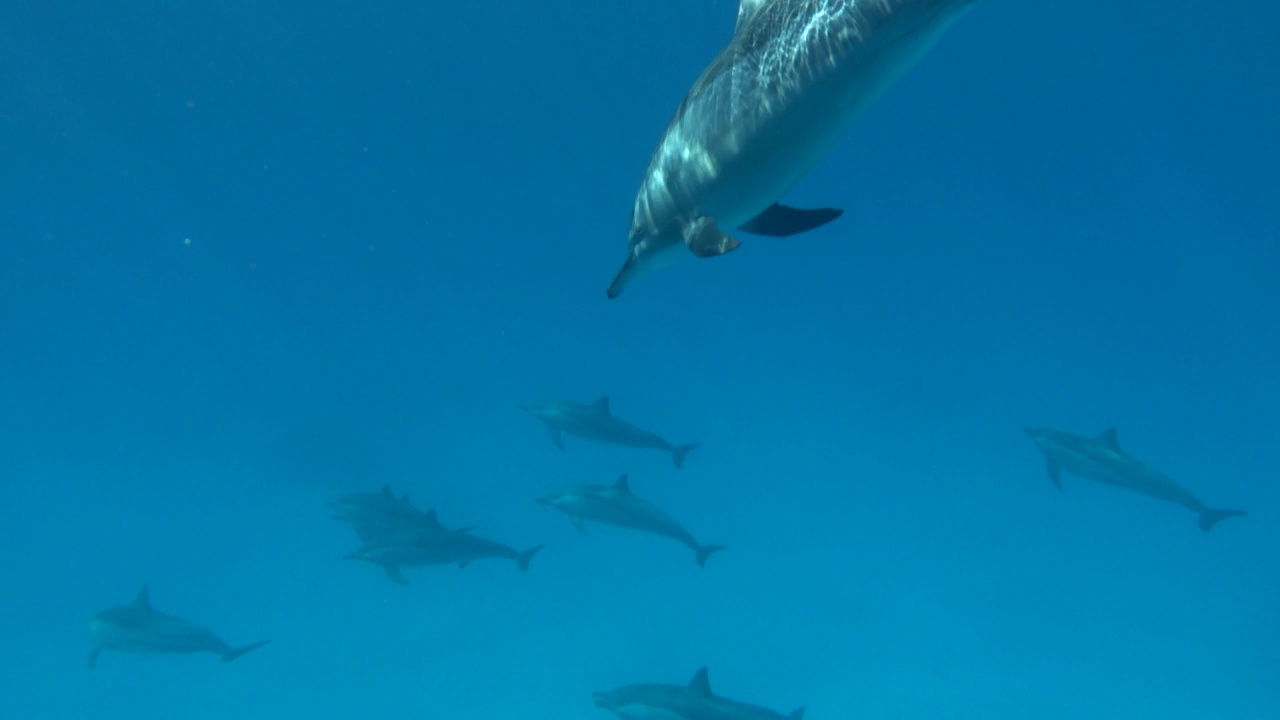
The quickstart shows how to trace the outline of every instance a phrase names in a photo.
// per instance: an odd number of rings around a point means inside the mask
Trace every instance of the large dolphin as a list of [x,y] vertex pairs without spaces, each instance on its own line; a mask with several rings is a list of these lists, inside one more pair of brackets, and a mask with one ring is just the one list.
[[612,691],[594,693],[595,704],[614,713],[623,720],[803,720],[804,708],[800,708],[785,716],[769,709],[736,701],[713,694],[708,681],[707,668],[698,671],[688,685],[639,684],[622,687]]
[[425,514],[425,527],[409,529],[369,540],[348,557],[381,566],[392,581],[404,585],[408,584],[400,568],[431,565],[455,564],[462,568],[478,559],[495,558],[514,560],[521,571],[527,571],[532,558],[543,546],[537,546],[522,552],[498,542],[473,535],[470,528],[448,529],[439,523],[434,508]]
[[664,511],[652,504],[634,495],[630,490],[627,476],[623,475],[612,485],[573,486],[539,499],[538,502],[552,506],[568,514],[579,532],[585,533],[585,521],[593,521],[643,531],[676,540],[695,551],[697,564],[704,567],[708,557],[725,546],[704,546],[698,543],[689,532]]
[[629,238],[630,253],[607,293],[616,298],[636,275],[688,255],[715,257],[739,247],[740,241],[728,234],[735,229],[766,236],[786,236],[810,230],[838,217],[840,210],[797,210],[776,202],[815,165],[882,93],[922,56],[975,0],[741,0],[734,36],[695,83],[671,121],[652,158],[634,203]]
[[659,436],[617,418],[610,411],[608,396],[603,396],[593,404],[586,405],[570,401],[523,405],[519,406],[544,422],[549,428],[552,440],[556,447],[563,450],[562,434],[566,433],[596,441],[636,448],[652,448],[670,452],[676,467],[680,468],[688,452],[697,447],[698,443],[676,446]]
[[185,654],[207,652],[219,655],[223,662],[230,662],[268,643],[263,641],[236,648],[223,641],[208,629],[154,610],[150,602],[148,587],[144,584],[132,604],[110,608],[98,613],[92,623],[94,646],[88,658],[89,668],[95,668],[101,650],[135,653],[160,653]]
[[1049,477],[1057,488],[1062,489],[1061,474],[1063,470],[1087,479],[1124,488],[1158,499],[1172,502],[1190,509],[1199,515],[1199,527],[1207,533],[1221,520],[1232,517],[1246,515],[1244,511],[1209,508],[1187,490],[1169,478],[1128,455],[1119,446],[1115,428],[1108,429],[1094,439],[1058,430],[1025,428],[1026,432],[1045,455]]

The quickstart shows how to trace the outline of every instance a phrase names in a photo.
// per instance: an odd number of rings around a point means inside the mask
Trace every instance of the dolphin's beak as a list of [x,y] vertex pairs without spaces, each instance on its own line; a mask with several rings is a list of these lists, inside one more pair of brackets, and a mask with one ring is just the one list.
[[622,267],[607,290],[607,294],[610,299],[616,299],[622,292],[625,288],[626,284],[630,281],[631,272],[636,265],[636,253],[633,251],[627,258]]
[[1038,434],[1036,429],[1031,428],[1024,428],[1024,432],[1029,436],[1034,437]]
[[610,700],[609,693],[601,692],[596,692],[592,694],[595,699],[595,706],[603,708],[611,708],[613,703]]

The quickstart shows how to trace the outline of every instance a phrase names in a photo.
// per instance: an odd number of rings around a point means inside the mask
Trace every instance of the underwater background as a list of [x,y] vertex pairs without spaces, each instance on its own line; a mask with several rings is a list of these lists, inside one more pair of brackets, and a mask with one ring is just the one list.
[[[688,261],[644,277],[614,302],[603,292],[624,258],[631,201],[661,131],[695,78],[731,35],[737,8],[729,0],[306,3],[46,0],[0,6],[0,570],[6,642],[0,652],[0,718],[607,718],[590,693],[636,682],[684,683],[704,665],[718,694],[811,718],[1280,718],[1280,43],[1280,6],[1268,2],[1046,3],[982,0],[789,195],[790,203],[845,208],[840,221],[799,238],[749,238],[728,258]],[[521,548],[546,543],[527,574],[502,561],[411,570],[401,588],[374,566],[343,559],[355,542],[325,503],[387,484],[457,524]],[[1205,535],[1187,510],[1067,475],[1057,491],[1023,426],[1050,426],[1090,436],[1115,425],[1125,449],[1215,505],[1250,511]],[[235,646],[269,638],[271,645],[227,666],[210,657],[108,655],[86,670],[94,613],[130,601],[145,582],[158,609],[208,625]],[[598,525],[586,537],[534,498],[569,484],[608,483],[621,474],[705,541],[729,546],[700,569],[678,544]],[[519,403],[610,395],[614,413],[679,443],[702,443],[678,471],[667,454],[566,439],[563,453]]]

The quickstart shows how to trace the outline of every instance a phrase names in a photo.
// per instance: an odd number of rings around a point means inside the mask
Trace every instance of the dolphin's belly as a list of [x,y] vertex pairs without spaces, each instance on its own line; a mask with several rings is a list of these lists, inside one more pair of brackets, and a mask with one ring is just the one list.
[[209,649],[218,642],[207,629],[178,623],[159,623],[151,627],[141,629],[121,628],[117,626],[94,624],[94,633],[100,645],[115,651],[130,653],[184,653],[199,652]]
[[868,24],[863,9],[869,0],[837,2],[803,2],[778,10],[781,27],[769,27],[735,40],[696,88],[660,147],[656,174],[684,216],[711,216],[725,233],[749,220],[777,201],[830,150],[877,99],[932,46],[956,17],[955,4],[908,2],[890,2],[896,9]]
[[1127,487],[1131,487],[1132,483],[1123,469],[1089,456],[1067,451],[1054,453],[1053,461],[1064,470],[1070,473],[1083,478],[1106,484]]

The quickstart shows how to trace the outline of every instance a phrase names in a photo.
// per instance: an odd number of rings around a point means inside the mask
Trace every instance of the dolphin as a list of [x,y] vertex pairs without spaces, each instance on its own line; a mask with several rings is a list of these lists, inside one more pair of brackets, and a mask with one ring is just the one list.
[[708,557],[725,546],[704,546],[698,543],[688,531],[661,509],[636,496],[630,491],[627,475],[623,474],[613,485],[591,485],[570,487],[539,499],[538,502],[552,506],[568,514],[577,530],[585,534],[585,521],[594,521],[642,531],[673,539],[695,551],[697,564],[703,568]]
[[398,497],[392,492],[390,486],[384,484],[379,493],[358,493],[344,496],[327,504],[336,511],[332,519],[352,525],[360,540],[367,542],[385,535],[395,535],[406,530],[416,531],[430,526],[431,522],[423,511],[411,504],[407,493]]
[[552,441],[558,449],[564,450],[562,435],[564,433],[602,442],[636,448],[653,448],[670,452],[676,467],[681,468],[686,454],[698,446],[698,443],[676,446],[655,434],[644,430],[611,415],[608,396],[603,396],[593,404],[586,405],[570,401],[564,401],[541,404],[528,404],[519,406],[548,425]]
[[1061,474],[1063,470],[1087,479],[1124,488],[1158,499],[1172,502],[1190,509],[1199,515],[1199,527],[1207,533],[1220,521],[1227,518],[1246,515],[1245,511],[1209,508],[1187,490],[1169,478],[1128,455],[1119,447],[1116,428],[1109,428],[1093,439],[1058,430],[1025,428],[1025,431],[1045,456],[1049,477],[1057,488],[1062,489]]
[[741,0],[734,36],[694,84],[670,122],[653,155],[634,202],[629,237],[629,255],[607,292],[615,299],[636,276],[691,254],[700,257],[718,256],[739,247],[740,241],[727,233],[737,229],[759,235],[779,237],[801,233],[833,221],[842,211],[830,208],[803,210],[778,204],[778,200],[803,177],[896,80],[925,54],[974,0]]
[[88,668],[95,668],[100,652],[105,649],[121,652],[185,654],[207,652],[219,655],[225,664],[267,644],[270,641],[262,641],[241,647],[232,647],[209,630],[179,618],[155,611],[150,603],[148,587],[145,583],[131,604],[107,609],[98,613],[92,623],[94,646],[88,657]]
[[709,684],[706,667],[699,669],[688,685],[639,684],[622,687],[612,691],[594,693],[596,705],[614,713],[623,720],[803,720],[804,708],[800,708],[785,716],[769,709],[740,702],[714,695]]
[[498,542],[473,535],[470,527],[449,530],[439,523],[434,508],[426,513],[426,522],[424,527],[384,536],[367,541],[347,557],[381,566],[392,581],[404,585],[409,584],[401,572],[401,568],[431,565],[456,564],[462,569],[475,560],[493,558],[514,560],[521,571],[527,571],[532,557],[545,546],[540,545],[522,552]]

